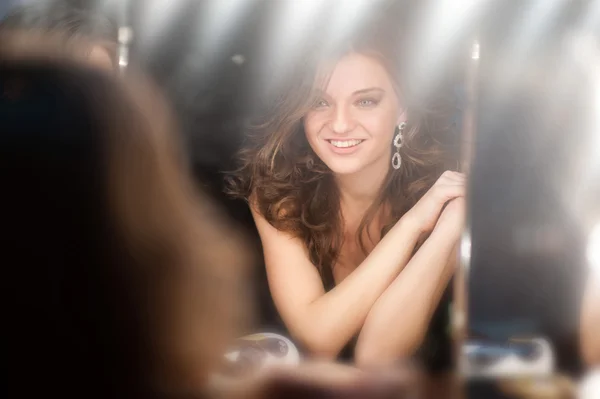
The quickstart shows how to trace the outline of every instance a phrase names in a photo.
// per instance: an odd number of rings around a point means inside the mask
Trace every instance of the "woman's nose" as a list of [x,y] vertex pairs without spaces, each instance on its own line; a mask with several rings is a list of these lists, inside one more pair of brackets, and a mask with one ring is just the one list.
[[350,114],[346,108],[342,107],[336,107],[332,122],[331,123],[331,127],[334,133],[339,134],[344,134],[350,132],[353,128],[353,122]]

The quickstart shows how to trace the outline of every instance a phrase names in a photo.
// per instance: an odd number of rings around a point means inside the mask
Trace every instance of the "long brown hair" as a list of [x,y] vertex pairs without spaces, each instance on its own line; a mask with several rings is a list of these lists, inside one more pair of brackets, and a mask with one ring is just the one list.
[[357,238],[366,256],[367,252],[363,240],[363,233],[383,205],[390,208],[381,232],[382,236],[421,198],[445,169],[456,166],[454,160],[458,142],[453,142],[453,127],[450,119],[456,115],[450,91],[439,91],[436,98],[424,99],[408,85],[410,77],[400,66],[406,52],[400,51],[399,42],[388,35],[362,35],[321,51],[313,49],[314,58],[305,57],[305,62],[297,66],[286,86],[272,104],[266,117],[249,130],[244,146],[239,154],[240,167],[228,177],[228,192],[234,196],[250,200],[251,205],[274,227],[302,239],[308,250],[311,260],[318,269],[326,287],[333,284],[332,268],[339,254],[343,235],[343,223],[340,212],[340,195],[331,171],[313,152],[305,137],[302,120],[316,99],[315,87],[326,81],[335,63],[341,56],[350,52],[360,53],[377,59],[383,64],[394,81],[397,89],[407,107],[408,116],[404,145],[401,150],[402,167],[397,171],[390,167],[377,198],[366,212],[357,231]]

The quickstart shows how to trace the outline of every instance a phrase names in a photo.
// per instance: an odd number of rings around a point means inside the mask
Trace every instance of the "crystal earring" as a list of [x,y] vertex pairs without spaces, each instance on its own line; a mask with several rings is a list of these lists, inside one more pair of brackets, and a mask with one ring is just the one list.
[[406,122],[403,122],[398,125],[398,129],[397,133],[394,138],[393,144],[397,151],[393,154],[392,161],[392,167],[396,170],[400,169],[402,161],[401,157],[399,152],[401,147],[403,146],[403,132],[406,126]]

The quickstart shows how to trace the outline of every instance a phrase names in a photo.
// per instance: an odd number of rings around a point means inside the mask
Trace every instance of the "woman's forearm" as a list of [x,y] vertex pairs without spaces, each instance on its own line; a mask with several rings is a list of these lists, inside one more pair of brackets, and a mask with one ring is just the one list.
[[600,275],[591,273],[584,295],[584,299],[581,316],[581,321],[580,334],[582,357],[589,366],[600,366]]
[[390,364],[399,358],[409,356],[418,348],[426,332],[429,322],[454,271],[457,239],[451,234],[447,234],[443,231],[434,231],[401,273],[377,301],[368,315],[358,341],[355,356],[358,363],[366,366]]
[[307,341],[308,346],[312,346],[318,354],[334,356],[359,332],[372,306],[400,273],[409,260],[421,232],[408,221],[401,219],[378,244],[364,261],[354,271],[332,290],[314,301],[306,310],[307,318],[306,322],[301,324],[309,325],[314,345]]

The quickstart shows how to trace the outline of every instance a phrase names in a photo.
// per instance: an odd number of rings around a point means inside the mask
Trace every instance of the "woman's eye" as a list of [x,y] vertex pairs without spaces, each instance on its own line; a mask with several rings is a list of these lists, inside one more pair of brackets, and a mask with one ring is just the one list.
[[372,107],[377,105],[378,104],[377,100],[373,99],[362,99],[357,101],[357,105],[360,107]]
[[317,101],[316,100],[314,108],[320,108],[327,107],[328,105],[328,104],[325,100],[321,99]]

